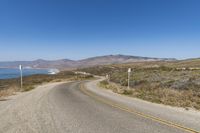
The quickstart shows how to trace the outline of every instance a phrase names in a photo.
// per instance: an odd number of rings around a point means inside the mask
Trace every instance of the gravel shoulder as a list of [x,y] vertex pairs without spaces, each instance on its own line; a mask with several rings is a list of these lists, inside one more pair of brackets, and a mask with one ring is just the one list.
[[[47,98],[48,94],[54,87],[64,83],[49,83],[51,84],[42,85],[31,91],[26,92],[5,98],[5,101],[0,101],[0,132],[7,133],[34,133],[40,131],[44,131],[46,132],[51,131],[55,131],[55,127],[54,127],[51,122],[50,111],[49,113],[51,107],[49,103]],[[48,128],[43,127],[44,123],[45,124],[49,125]]]

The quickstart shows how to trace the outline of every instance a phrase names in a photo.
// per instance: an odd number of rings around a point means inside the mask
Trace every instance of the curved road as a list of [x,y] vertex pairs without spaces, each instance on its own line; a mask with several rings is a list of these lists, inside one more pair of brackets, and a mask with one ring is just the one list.
[[32,91],[17,95],[9,98],[4,101],[0,101],[0,132],[5,133],[184,133],[188,133],[189,131],[166,125],[144,117],[139,116],[117,108],[103,102],[87,94],[81,86],[81,85],[87,81],[82,82],[60,83],[55,83],[42,86]]

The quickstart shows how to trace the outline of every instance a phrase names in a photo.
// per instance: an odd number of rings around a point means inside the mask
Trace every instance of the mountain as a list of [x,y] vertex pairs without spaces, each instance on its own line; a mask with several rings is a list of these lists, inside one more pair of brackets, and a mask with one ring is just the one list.
[[156,58],[144,57],[136,56],[118,55],[105,55],[107,56],[102,56],[94,57],[76,61],[74,60],[65,59],[59,60],[52,60],[52,61],[40,59],[33,61],[22,61],[4,62],[0,62],[0,68],[17,68],[20,64],[24,66],[24,67],[39,68],[51,68],[64,69],[68,69],[81,68],[94,66],[101,65],[117,64],[124,63],[142,62],[149,61],[170,61],[175,60],[177,59],[169,58]]
[[170,61],[175,60],[177,59],[165,58],[155,58],[145,57],[135,56],[119,55],[108,55],[106,56],[102,56],[90,58],[82,60],[79,61],[79,62],[81,65],[84,64],[84,67],[100,65],[119,64],[124,63],[138,62],[149,61]]

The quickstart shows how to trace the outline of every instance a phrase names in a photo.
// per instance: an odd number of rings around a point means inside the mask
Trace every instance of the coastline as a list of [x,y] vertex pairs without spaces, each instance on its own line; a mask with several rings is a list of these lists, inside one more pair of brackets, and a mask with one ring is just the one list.
[[[23,72],[24,76],[29,76],[39,74],[54,75],[59,73],[60,71],[60,70],[52,68],[26,68],[28,67],[22,69],[24,70]],[[0,68],[0,78],[1,80],[6,79],[18,78],[20,77],[19,73],[19,69],[17,68]]]

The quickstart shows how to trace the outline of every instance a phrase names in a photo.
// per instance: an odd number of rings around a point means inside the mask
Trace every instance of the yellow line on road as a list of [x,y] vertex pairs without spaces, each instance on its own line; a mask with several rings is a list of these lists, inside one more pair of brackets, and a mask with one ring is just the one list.
[[125,107],[116,103],[111,102],[102,98],[99,96],[98,96],[90,91],[86,90],[83,84],[80,85],[80,90],[85,94],[91,97],[96,100],[108,105],[113,106],[111,107],[117,108],[121,110],[125,111],[129,113],[137,115],[141,117],[155,121],[162,124],[167,125],[167,126],[176,128],[181,130],[184,131],[191,133],[200,133],[200,131],[197,131],[193,129],[177,124],[160,118],[146,114],[143,113],[132,109],[127,107]]

